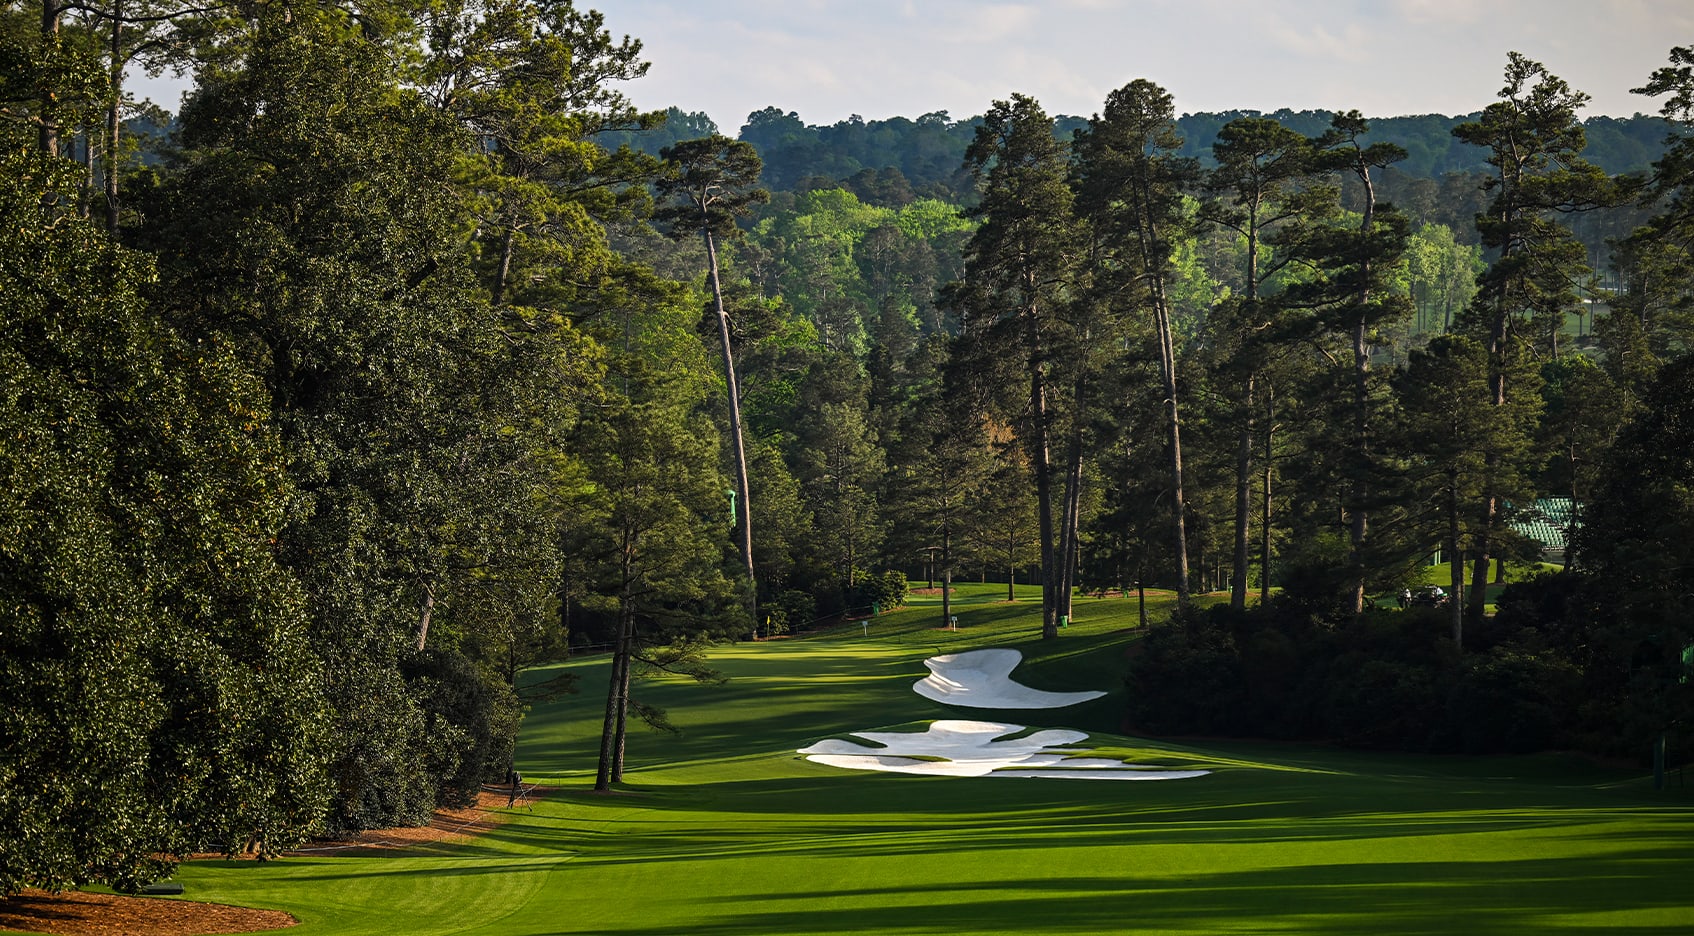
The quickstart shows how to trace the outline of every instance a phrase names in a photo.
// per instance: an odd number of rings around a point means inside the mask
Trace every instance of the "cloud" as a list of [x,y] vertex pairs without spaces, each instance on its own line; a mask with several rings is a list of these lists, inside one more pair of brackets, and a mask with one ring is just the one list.
[[1344,25],[1339,35],[1322,25],[1300,20],[1298,25],[1280,20],[1266,25],[1264,32],[1272,42],[1297,58],[1319,62],[1344,62],[1355,65],[1362,65],[1372,59],[1371,50],[1376,36],[1361,24],[1351,23]]
[[995,4],[972,9],[969,14],[948,19],[944,28],[934,29],[932,37],[941,41],[971,44],[985,44],[1008,40],[1026,33],[1036,23],[1038,12],[1035,6],[1019,4]]
[[1485,5],[1469,0],[1395,0],[1393,7],[1398,19],[1412,25],[1469,26],[1479,22]]

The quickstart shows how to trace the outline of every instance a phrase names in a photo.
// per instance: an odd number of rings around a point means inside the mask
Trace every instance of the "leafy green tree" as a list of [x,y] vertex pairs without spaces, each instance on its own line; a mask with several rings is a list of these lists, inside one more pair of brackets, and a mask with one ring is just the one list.
[[603,271],[610,262],[601,226],[642,213],[648,196],[645,184],[659,168],[652,158],[628,149],[608,151],[598,140],[605,133],[656,125],[663,116],[637,111],[613,84],[638,79],[647,70],[638,41],[625,37],[618,42],[605,30],[600,12],[579,10],[568,0],[470,2],[459,0],[430,10],[425,21],[428,55],[419,67],[418,81],[430,101],[473,135],[457,166],[461,185],[475,193],[479,224],[475,243],[490,247],[479,263],[494,306],[517,299],[544,304],[561,290]]
[[1585,355],[1568,355],[1543,366],[1544,413],[1538,436],[1538,447],[1546,459],[1538,489],[1568,496],[1577,511],[1597,487],[1606,454],[1619,431],[1637,406],[1637,400],[1601,366]]
[[1212,151],[1217,164],[1206,180],[1213,197],[1205,211],[1206,220],[1236,233],[1244,242],[1243,288],[1238,301],[1228,305],[1221,342],[1228,348],[1224,364],[1238,381],[1234,393],[1235,464],[1234,539],[1231,580],[1232,606],[1244,609],[1248,583],[1255,426],[1259,422],[1262,369],[1267,343],[1277,335],[1278,304],[1267,300],[1267,285],[1301,255],[1299,250],[1269,250],[1276,244],[1270,235],[1329,208],[1335,193],[1309,183],[1316,168],[1311,141],[1269,118],[1241,117],[1222,127]]
[[1694,122],[1694,47],[1673,47],[1669,64],[1654,71],[1646,85],[1633,91],[1651,97],[1667,96],[1660,113],[1676,130],[1667,140],[1664,156],[1654,163],[1654,173],[1645,195],[1660,209],[1645,225],[1620,244],[1613,258],[1625,283],[1622,291],[1610,297],[1612,314],[1596,324],[1595,333],[1608,354],[1608,368],[1634,390],[1642,390],[1662,363],[1688,354],[1694,347],[1694,289],[1690,288],[1689,270],[1694,269],[1694,150],[1686,131]]
[[1405,256],[1410,279],[1409,290],[1417,311],[1416,332],[1443,332],[1450,328],[1455,313],[1469,304],[1475,292],[1477,275],[1486,269],[1479,246],[1458,243],[1452,229],[1443,224],[1425,223],[1413,227]]
[[1053,122],[1034,99],[1015,94],[1010,101],[997,101],[983,120],[965,158],[981,187],[981,202],[971,213],[980,223],[966,247],[966,287],[954,295],[971,358],[1021,358],[1028,384],[1027,403],[1019,433],[1035,480],[1043,583],[1043,637],[1057,637],[1062,562],[1068,561],[1055,541],[1050,374],[1056,354],[1070,336],[1063,333],[1063,314],[1075,275],[1077,243],[1065,152],[1053,135]]
[[[68,134],[98,123],[100,111],[112,89],[100,63],[96,39],[85,29],[63,27],[69,4],[56,0],[41,0],[39,7],[24,3],[0,5],[0,57],[5,69],[0,74],[0,115],[8,124],[34,129],[36,149],[45,155],[58,157]],[[78,191],[75,198],[67,198],[61,208],[86,202],[86,192]]]
[[1694,638],[1688,615],[1689,571],[1694,565],[1694,494],[1688,480],[1694,476],[1694,358],[1685,357],[1666,365],[1644,397],[1640,415],[1624,428],[1607,458],[1573,544],[1573,560],[1591,589],[1580,613],[1585,648],[1591,655],[1588,692],[1611,715],[1603,729],[1619,750],[1639,754],[1662,732],[1685,732],[1694,719],[1694,685],[1689,679],[1686,653]]
[[654,295],[642,311],[623,309],[599,405],[585,408],[571,435],[571,449],[583,461],[591,488],[575,502],[567,523],[575,547],[589,557],[591,592],[613,619],[613,655],[595,789],[605,789],[622,779],[629,716],[632,712],[652,725],[667,727],[663,712],[632,700],[631,682],[644,668],[681,669],[701,679],[712,675],[699,666],[694,646],[712,620],[720,618],[734,591],[723,573],[722,539],[714,531],[728,513],[727,488],[717,466],[718,439],[703,411],[710,387],[702,349],[686,325],[686,306],[676,300]]
[[263,393],[228,342],[186,339],[148,314],[140,289],[153,274],[146,260],[113,244],[94,223],[42,212],[42,204],[69,204],[84,180],[72,163],[46,154],[8,125],[0,155],[0,683],[6,687],[7,717],[0,721],[0,895],[28,887],[135,886],[167,874],[172,858],[197,851],[254,849],[265,855],[299,844],[316,829],[327,797],[321,668],[306,644],[303,595],[272,552],[290,496],[277,437],[267,426]]
[[1198,178],[1196,162],[1176,155],[1183,143],[1175,129],[1174,106],[1170,95],[1151,81],[1138,80],[1110,94],[1103,112],[1077,133],[1079,213],[1093,226],[1102,251],[1103,268],[1096,276],[1096,286],[1111,302],[1151,313],[1163,394],[1162,412],[1169,469],[1167,501],[1172,517],[1172,542],[1179,601],[1189,598],[1188,540],[1177,358],[1178,341],[1172,315],[1171,285],[1176,276],[1176,247],[1186,233],[1188,219],[1182,192]]
[[893,220],[893,210],[865,205],[844,188],[816,189],[796,195],[789,210],[773,211],[758,226],[758,240],[777,257],[779,273],[774,286],[799,312],[813,322],[826,349],[863,354],[870,311],[877,304],[862,280],[856,258],[858,247],[870,231]]
[[1321,229],[1311,233],[1307,248],[1317,272],[1318,289],[1290,288],[1295,298],[1317,306],[1317,317],[1324,331],[1345,336],[1350,346],[1350,436],[1344,442],[1345,497],[1342,503],[1348,519],[1352,573],[1350,606],[1356,615],[1364,611],[1367,580],[1365,554],[1369,525],[1369,506],[1374,498],[1380,391],[1370,366],[1382,328],[1407,318],[1410,303],[1393,288],[1392,276],[1407,249],[1408,223],[1392,205],[1378,205],[1373,175],[1406,158],[1406,151],[1395,144],[1362,142],[1369,128],[1357,110],[1334,115],[1330,130],[1312,142],[1318,152],[1317,167],[1351,176],[1362,190],[1361,215],[1356,230]]
[[812,369],[793,414],[796,420],[793,468],[813,523],[813,544],[838,572],[841,592],[850,602],[860,566],[881,547],[884,524],[876,495],[886,468],[883,449],[867,420],[866,386],[854,360],[839,353],[825,356]]
[[898,437],[890,452],[884,490],[890,512],[901,519],[889,529],[890,557],[897,565],[918,555],[924,556],[932,580],[938,573],[942,580],[941,627],[950,624],[953,577],[967,555],[987,556],[992,546],[988,523],[1009,513],[1024,519],[1021,559],[1033,552],[1034,513],[1027,476],[994,490],[987,484],[992,448],[982,412],[956,382],[946,383],[946,338],[935,334],[926,340],[912,366],[925,374],[915,387],[916,395],[900,413]]
[[[458,608],[463,629],[481,592],[502,591],[540,615],[555,563],[533,481],[558,390],[592,360],[570,328],[529,328],[495,318],[476,294],[462,238],[468,212],[452,175],[464,142],[453,121],[420,96],[398,87],[388,50],[344,29],[336,14],[267,8],[254,14],[240,66],[208,68],[181,119],[182,164],[154,194],[143,238],[161,252],[160,308],[192,336],[232,344],[269,393],[268,418],[283,440],[298,493],[279,538],[279,554],[309,595],[312,648],[326,661],[325,687],[336,717],[330,760],[337,791],[330,822],[339,829],[424,821],[445,789],[431,766],[456,766],[482,727],[443,734],[406,681],[406,658],[429,648],[437,607]],[[511,692],[492,672],[489,691]]]
[[1480,344],[1463,336],[1442,336],[1431,342],[1426,351],[1413,353],[1407,368],[1396,378],[1396,391],[1402,417],[1396,435],[1405,464],[1400,514],[1391,526],[1411,553],[1438,541],[1452,568],[1446,608],[1454,644],[1462,644],[1464,615],[1462,604],[1464,589],[1463,551],[1474,543],[1478,534],[1469,505],[1485,484],[1485,461],[1471,440],[1483,429],[1476,424],[1481,412],[1466,395],[1484,389],[1487,378],[1487,353]]
[[[1490,356],[1490,393],[1477,405],[1492,406],[1503,418],[1511,409],[1512,397],[1538,394],[1537,373],[1523,362],[1537,343],[1555,357],[1567,310],[1580,303],[1574,285],[1589,277],[1585,250],[1559,219],[1563,215],[1611,203],[1618,193],[1600,169],[1581,158],[1586,136],[1576,114],[1588,99],[1534,61],[1511,52],[1505,71],[1506,83],[1497,102],[1485,109],[1478,120],[1458,125],[1453,132],[1458,139],[1487,150],[1492,173],[1484,185],[1494,196],[1486,213],[1476,216],[1484,247],[1497,252],[1467,316],[1469,330],[1483,338]],[[1490,539],[1505,533],[1501,484],[1489,483],[1482,492],[1484,520],[1474,557],[1477,579],[1486,579],[1492,556]],[[1521,467],[1490,461],[1489,472],[1507,476]],[[1472,614],[1481,615],[1484,598],[1480,587],[1470,597]],[[1520,373],[1525,383],[1512,387],[1509,376]]]

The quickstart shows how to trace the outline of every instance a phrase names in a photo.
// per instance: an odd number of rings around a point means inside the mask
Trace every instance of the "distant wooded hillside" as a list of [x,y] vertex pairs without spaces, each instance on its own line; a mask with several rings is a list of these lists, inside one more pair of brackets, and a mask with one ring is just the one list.
[[[754,145],[764,160],[764,183],[776,191],[844,182],[866,201],[900,203],[919,196],[959,200],[969,191],[968,176],[962,170],[964,152],[981,117],[955,121],[946,111],[868,121],[855,115],[831,125],[806,124],[797,113],[770,106],[749,116],[738,137]],[[1435,179],[1448,174],[1486,171],[1486,152],[1452,137],[1452,128],[1477,114],[1459,116],[1425,115],[1371,119],[1367,142],[1393,142],[1405,148],[1409,157],[1395,168],[1413,177]],[[1671,128],[1661,117],[1638,115],[1630,118],[1592,117],[1583,122],[1588,136],[1587,157],[1608,173],[1645,172],[1662,153]],[[1266,116],[1305,136],[1317,136],[1330,126],[1332,111],[1283,109],[1268,114],[1247,110],[1189,114],[1177,119],[1184,142],[1181,153],[1208,162],[1219,127],[1242,116]],[[718,131],[708,116],[673,109],[666,126],[652,131],[618,134],[604,141],[613,149],[622,142],[654,154],[675,141]],[[1056,131],[1064,140],[1087,122],[1085,117],[1056,117]]]

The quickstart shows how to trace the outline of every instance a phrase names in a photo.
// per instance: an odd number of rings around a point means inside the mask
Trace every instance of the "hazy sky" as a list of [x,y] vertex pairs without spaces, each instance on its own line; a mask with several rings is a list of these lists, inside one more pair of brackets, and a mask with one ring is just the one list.
[[[1044,0],[1019,3],[971,0],[578,0],[603,12],[611,32],[641,39],[652,70],[626,90],[639,106],[704,111],[732,136],[752,111],[775,105],[813,124],[832,123],[855,113],[871,119],[946,110],[956,119],[983,113],[992,101],[1018,91],[1038,98],[1050,113],[1087,116],[1097,111],[1108,92],[1136,78],[1149,78],[1172,92],[1179,112],[1243,109],[1359,109],[1368,116],[1470,113],[1488,104],[1500,90],[1507,51],[1523,52],[1593,98],[1587,114],[1656,113],[1658,103],[1627,92],[1665,62],[1671,45],[1694,45],[1694,0]],[[155,98],[174,110],[176,89],[160,89]]]
[[1173,93],[1179,112],[1280,108],[1359,109],[1368,116],[1475,112],[1496,97],[1508,50],[1529,55],[1593,99],[1587,114],[1656,113],[1658,104],[1627,92],[1665,62],[1671,45],[1694,45],[1694,2],[1683,0],[1033,0],[1021,3],[968,0],[603,0],[608,29],[642,39],[652,70],[628,92],[642,106],[704,111],[733,136],[750,112],[772,105],[797,112],[808,123],[832,123],[854,113],[870,119],[947,109],[956,119],[972,116],[1015,91],[1035,96],[1049,112],[1087,116],[1098,110],[1108,93],[1136,78],[1152,79]]

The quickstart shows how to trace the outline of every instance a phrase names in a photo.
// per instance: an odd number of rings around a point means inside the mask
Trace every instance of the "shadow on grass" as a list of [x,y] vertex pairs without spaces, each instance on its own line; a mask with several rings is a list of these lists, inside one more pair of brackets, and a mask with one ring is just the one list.
[[[1554,858],[1482,863],[1452,860],[1328,863],[1172,877],[1147,868],[1125,867],[1117,874],[1035,880],[1008,877],[889,887],[829,887],[712,899],[729,911],[720,915],[705,911],[686,925],[642,927],[636,918],[618,931],[641,936],[678,936],[682,934],[803,933],[1150,932],[1264,932],[1289,930],[1310,933],[1476,934],[1583,931],[1628,934],[1687,932],[1694,905],[1687,889],[1670,887],[1666,863],[1687,861],[1687,850],[1635,850],[1592,859]],[[962,878],[987,868],[975,862],[959,869]]]

